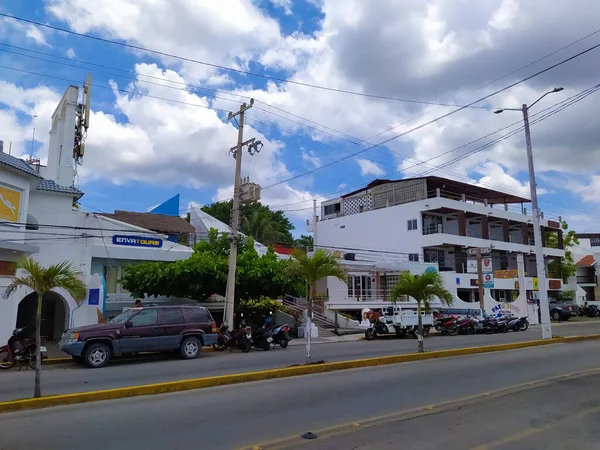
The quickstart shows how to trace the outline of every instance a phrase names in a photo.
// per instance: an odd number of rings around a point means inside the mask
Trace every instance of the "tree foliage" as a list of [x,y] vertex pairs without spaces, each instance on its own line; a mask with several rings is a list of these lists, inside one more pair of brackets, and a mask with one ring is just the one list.
[[294,245],[298,248],[299,248],[305,251],[312,251],[313,249],[314,243],[313,236],[309,235],[301,235],[300,238],[299,238],[294,241]]
[[[295,228],[283,211],[273,211],[259,202],[240,206],[240,229],[246,236],[251,236],[258,241],[266,245],[276,243],[290,244],[294,242],[291,231]],[[218,202],[202,207],[202,211],[223,222],[230,226],[231,217],[232,201],[226,202]]]
[[[423,332],[421,312],[424,307],[425,311],[430,311],[430,303],[436,296],[444,304],[451,304],[453,301],[453,296],[449,291],[445,289],[442,278],[438,272],[426,272],[420,275],[414,275],[409,272],[402,272],[399,276],[398,281],[391,291],[391,300],[394,302],[411,297],[417,302],[418,326],[419,337],[423,337]],[[423,352],[423,340],[419,338],[418,352]]]
[[[552,275],[561,278],[567,284],[569,279],[576,274],[577,267],[573,258],[571,248],[579,243],[574,230],[570,230],[567,222],[562,220],[561,227],[563,234],[563,244],[565,252],[565,257],[561,259],[556,259],[548,264],[548,272]],[[558,238],[556,233],[547,234],[546,242],[546,246],[550,248],[558,248]]]
[[[229,237],[211,229],[207,241],[202,241],[195,246],[192,254],[189,259],[173,262],[147,262],[128,266],[120,282],[135,298],[166,296],[203,300],[216,293],[225,295],[228,269]],[[236,276],[236,302],[240,299],[257,299],[264,296],[274,298],[286,293],[297,296],[302,285],[298,278],[289,277],[286,272],[287,261],[279,260],[271,248],[264,256],[259,256],[254,247],[254,239],[248,238],[245,242],[241,240],[238,244],[238,252]]]
[[87,288],[80,278],[81,273],[74,268],[70,263],[66,261],[46,267],[41,266],[38,262],[28,257],[18,265],[25,270],[28,275],[15,277],[6,289],[3,296],[7,298],[16,290],[22,286],[29,288],[37,294],[36,325],[35,336],[36,334],[36,352],[35,350],[36,362],[34,392],[34,398],[41,397],[41,356],[40,352],[41,340],[41,319],[43,299],[43,295],[57,288],[65,289],[73,298],[76,302],[81,303],[86,296]]

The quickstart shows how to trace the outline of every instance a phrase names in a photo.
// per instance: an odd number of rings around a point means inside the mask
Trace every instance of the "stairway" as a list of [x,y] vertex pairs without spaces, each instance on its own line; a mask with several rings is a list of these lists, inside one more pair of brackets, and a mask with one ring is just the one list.
[[[319,329],[319,336],[322,337],[338,336],[340,330],[338,328],[338,333],[334,333],[335,325],[334,321],[327,317],[324,313],[324,308],[314,305],[313,308],[313,322]],[[306,299],[298,298],[286,295],[283,299],[283,304],[301,316],[308,308],[308,303]]]

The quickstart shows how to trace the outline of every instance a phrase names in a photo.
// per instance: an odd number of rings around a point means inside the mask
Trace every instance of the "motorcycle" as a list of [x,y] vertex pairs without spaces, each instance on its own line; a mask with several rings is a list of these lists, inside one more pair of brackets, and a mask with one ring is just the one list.
[[[36,346],[35,341],[25,337],[25,332],[26,327],[21,327],[14,330],[6,345],[0,347],[0,369],[7,369],[11,368],[17,364],[20,364],[20,371],[23,366],[34,369],[36,368],[36,355],[35,357]],[[47,350],[45,346],[40,346],[41,356],[42,360],[47,358]]]
[[288,344],[291,339],[290,334],[291,328],[288,324],[284,324],[274,329],[272,335],[274,345],[279,345],[283,349],[287,348]]
[[584,306],[580,307],[578,312],[579,316],[586,316],[591,318],[600,317],[600,309],[595,305],[585,305],[584,303]]
[[458,318],[455,316],[450,316],[443,318],[437,318],[434,323],[434,328],[438,331],[440,331],[442,335],[446,335],[455,336],[459,334],[459,329],[457,323]]
[[223,323],[219,330],[217,338],[217,343],[213,344],[213,348],[219,351],[223,351],[229,347],[232,351],[235,347],[239,349],[244,353],[248,353],[251,349],[251,343],[252,333],[250,327],[243,327],[233,333],[229,330],[227,325]]
[[257,330],[252,332],[252,346],[262,349],[265,351],[269,351],[274,340],[273,337],[273,330],[270,321],[267,321],[263,326]]

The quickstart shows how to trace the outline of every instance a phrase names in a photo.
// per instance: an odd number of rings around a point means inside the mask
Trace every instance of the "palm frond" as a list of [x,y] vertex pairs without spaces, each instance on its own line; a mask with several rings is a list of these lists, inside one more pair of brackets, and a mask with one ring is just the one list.
[[451,293],[445,289],[442,278],[438,272],[426,272],[417,276],[413,275],[408,272],[404,272],[399,275],[398,283],[391,289],[391,299],[395,302],[404,297],[411,297],[419,303],[423,303],[427,311],[430,303],[436,296],[444,304],[450,305],[453,301],[453,297]]

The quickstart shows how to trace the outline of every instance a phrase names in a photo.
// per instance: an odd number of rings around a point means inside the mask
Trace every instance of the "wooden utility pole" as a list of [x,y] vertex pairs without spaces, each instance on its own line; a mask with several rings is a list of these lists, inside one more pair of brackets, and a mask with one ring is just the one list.
[[483,272],[482,255],[481,248],[477,248],[476,253],[477,264],[478,280],[479,300],[480,306],[482,313],[485,311],[484,306],[484,293]]
[[245,111],[251,108],[254,102],[252,98],[250,105],[243,103],[237,113],[229,113],[228,118],[230,120],[239,115],[238,138],[237,146],[232,151],[236,162],[235,171],[234,187],[230,228],[230,246],[228,274],[226,288],[226,293],[225,322],[232,331],[234,324],[234,306],[235,286],[237,259],[237,246],[239,222],[240,204],[241,166],[242,162],[242,149],[245,143],[243,141],[243,132]]

